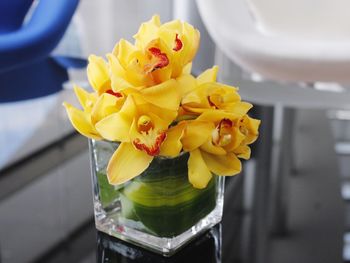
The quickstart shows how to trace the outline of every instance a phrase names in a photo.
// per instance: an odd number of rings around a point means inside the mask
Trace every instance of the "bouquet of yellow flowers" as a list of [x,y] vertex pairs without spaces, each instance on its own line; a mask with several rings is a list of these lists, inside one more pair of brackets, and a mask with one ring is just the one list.
[[109,183],[115,185],[121,184],[141,174],[150,164],[155,156],[175,157],[184,152],[189,152],[188,167],[188,179],[195,188],[205,188],[212,177],[213,173],[220,176],[230,176],[241,172],[241,163],[239,158],[250,159],[250,144],[256,140],[260,121],[246,115],[252,105],[241,100],[237,88],[216,82],[218,67],[208,69],[196,78],[191,75],[192,62],[199,45],[200,34],[193,26],[178,20],[162,24],[158,16],[153,16],[151,20],[142,24],[138,32],[134,37],[134,44],[122,39],[107,57],[107,63],[103,58],[90,55],[87,71],[89,81],[95,92],[90,93],[77,86],[74,89],[83,110],[76,109],[68,103],[64,104],[72,124],[79,133],[93,139],[101,139],[120,142],[120,145],[109,161],[107,172]]
[[[82,108],[78,109],[67,103],[64,104],[71,122],[78,132],[91,139],[90,145],[93,152],[92,159],[96,227],[100,230],[120,238],[131,241],[161,253],[170,254],[197,234],[221,221],[224,181],[222,176],[233,176],[241,171],[241,159],[250,159],[250,144],[257,140],[259,121],[246,115],[253,105],[241,100],[237,88],[216,82],[218,67],[214,66],[196,77],[191,74],[192,61],[197,51],[200,37],[199,32],[189,24],[176,20],[161,25],[159,16],[153,16],[151,20],[141,25],[133,44],[123,39],[119,41],[111,53],[107,55],[107,61],[94,55],[90,55],[87,70],[88,79],[94,91],[90,93],[76,85],[74,89]],[[98,165],[101,160],[108,159],[108,164]],[[109,150],[104,151],[106,143]]]

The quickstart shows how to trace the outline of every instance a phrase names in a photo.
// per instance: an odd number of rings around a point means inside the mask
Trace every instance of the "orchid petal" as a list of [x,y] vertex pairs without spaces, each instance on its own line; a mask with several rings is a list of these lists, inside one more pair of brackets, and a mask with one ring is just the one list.
[[233,110],[232,112],[229,112],[221,110],[208,110],[203,112],[197,119],[199,121],[218,122],[223,119],[229,119],[233,121],[236,121],[245,115],[249,110],[252,106],[251,104],[244,102],[239,102]]
[[233,152],[237,155],[237,157],[247,160],[250,159],[251,154],[251,150],[249,146],[245,145],[237,147]]
[[[182,75],[176,79],[178,83],[178,89],[179,89],[182,96],[183,96],[196,89],[196,80],[192,75],[186,74],[184,74]],[[184,102],[183,102],[181,103],[186,103]]]
[[198,85],[200,85],[204,83],[211,82],[215,82],[217,77],[218,70],[218,66],[213,66],[212,68],[208,69],[202,73],[197,77],[197,81]]
[[131,84],[126,80],[125,71],[121,65],[120,64],[116,56],[112,54],[107,54],[107,56],[109,63],[111,71],[111,87],[114,92],[118,92],[124,89],[132,87],[133,85]]
[[241,169],[241,163],[234,153],[229,153],[226,155],[214,155],[209,153],[203,152],[202,151],[202,155],[203,159],[210,171],[217,175],[224,176],[232,176],[237,174],[240,173]]
[[139,48],[144,49],[149,43],[150,42],[155,39],[158,38],[158,31],[161,24],[159,15],[154,15],[148,22],[142,23],[137,34],[134,35],[135,43],[135,45]]
[[201,189],[205,188],[211,179],[212,178],[212,174],[208,168],[202,157],[200,149],[196,149],[190,152],[190,156],[188,162],[188,174],[189,182],[196,188]]
[[161,108],[164,109],[174,110],[177,111],[180,103],[180,96],[179,92],[177,88],[178,86],[176,81],[172,79],[158,85],[146,88],[140,91],[144,100]]
[[171,127],[167,132],[166,138],[161,147],[160,151],[160,155],[173,158],[179,155],[182,149],[182,145],[181,140],[184,133],[184,130],[186,126],[186,122],[183,122],[179,123],[175,126]]
[[223,110],[227,111],[237,116],[244,116],[253,106],[253,105],[247,102],[245,102],[239,101],[241,102],[236,102],[228,104],[226,104],[223,108]]
[[85,111],[89,112],[91,109],[96,100],[95,94],[87,92],[86,90],[76,85],[74,85],[74,88],[73,88],[77,98],[78,98],[79,102]]
[[189,63],[185,65],[187,66],[184,66],[183,69],[182,74],[187,74],[185,75],[190,74],[191,74],[192,68],[192,62]]
[[214,154],[217,155],[225,155],[226,153],[225,149],[224,149],[221,147],[217,146],[212,143],[212,140],[208,140],[203,144],[201,145],[200,149],[208,153]]
[[118,98],[114,96],[107,93],[103,93],[98,99],[95,104],[93,108],[91,113],[91,117],[92,123],[95,123],[111,114],[119,111],[121,106],[121,105],[116,104],[123,99],[119,98],[118,100]]
[[108,87],[110,85],[109,72],[108,66],[106,62],[103,58],[94,55],[90,55],[88,59],[89,63],[87,67],[87,74],[89,82],[96,92],[101,93],[105,91]]
[[144,99],[142,95],[138,94],[134,94],[132,95],[137,106],[138,111],[143,114],[148,114],[146,113],[151,112],[153,113],[159,117],[164,120],[169,124],[176,118],[177,114],[177,110],[171,110],[159,107],[153,104],[149,103],[147,103]]
[[259,131],[258,131],[261,121],[256,119],[254,119],[246,115],[245,118],[243,118],[245,124],[248,131],[248,133],[245,142],[248,144],[250,144],[254,142],[257,138],[259,134]]
[[181,141],[182,141],[183,147],[185,151],[191,151],[199,147],[211,138],[212,131],[216,128],[215,127],[212,123],[206,122],[193,121],[193,122],[188,123],[183,137]]
[[101,137],[98,133],[96,129],[92,126],[90,119],[90,115],[89,114],[77,109],[70,104],[68,103],[62,103],[65,108],[72,125],[79,133],[85,136],[90,138],[99,140]]
[[242,133],[240,131],[238,127],[232,127],[232,131],[231,133],[232,139],[231,143],[224,147],[229,151],[233,151],[242,144],[242,143],[246,138],[246,136]]
[[129,136],[129,132],[131,124],[131,123],[125,114],[118,112],[119,113],[114,113],[96,123],[95,127],[98,130],[102,137],[108,140],[113,141],[129,142],[130,141]]
[[154,158],[145,153],[134,148],[134,146],[130,143],[121,143],[118,148],[112,156],[108,164],[107,171],[107,177],[110,184],[114,185],[118,185],[124,183],[141,174],[149,165]]
[[117,45],[115,47],[112,53],[116,56],[121,66],[125,69],[127,68],[130,62],[130,58],[137,50],[133,44],[124,39],[121,39]]
[[119,112],[112,114],[96,123],[96,128],[105,139],[113,141],[119,141],[126,142],[130,141],[129,136],[129,131],[134,117],[137,113],[136,107],[133,100],[132,96],[130,94],[127,98]]

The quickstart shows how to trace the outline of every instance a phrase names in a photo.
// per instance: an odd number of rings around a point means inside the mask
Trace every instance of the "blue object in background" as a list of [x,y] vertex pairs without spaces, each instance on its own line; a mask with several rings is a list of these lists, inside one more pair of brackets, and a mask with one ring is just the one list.
[[62,83],[68,80],[67,67],[76,67],[80,68],[86,66],[86,60],[82,59],[63,57],[51,57],[50,54],[57,45],[63,36],[78,5],[79,0],[40,0],[29,20],[25,23],[23,23],[25,17],[29,9],[33,3],[33,0],[0,0],[0,102],[8,102],[40,97],[56,92],[62,89]]

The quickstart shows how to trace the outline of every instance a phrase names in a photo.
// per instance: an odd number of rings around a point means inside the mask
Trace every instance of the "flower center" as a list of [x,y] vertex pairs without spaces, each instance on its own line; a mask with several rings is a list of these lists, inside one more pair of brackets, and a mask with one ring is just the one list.
[[152,121],[150,117],[146,115],[142,115],[138,120],[137,124],[138,130],[140,133],[145,132],[147,134],[150,130],[154,128]]
[[139,150],[146,152],[147,154],[151,156],[155,156],[159,154],[160,152],[160,147],[166,137],[166,133],[165,132],[161,132],[153,136],[149,136],[153,138],[145,138],[139,139],[141,138],[136,138],[133,142],[134,146]]
[[144,71],[148,73],[151,72],[155,71],[156,69],[160,69],[167,66],[169,64],[169,60],[166,54],[161,52],[162,51],[158,48],[156,47],[152,47],[148,49],[148,50],[151,55],[150,62],[144,66]]
[[220,122],[213,131],[212,134],[212,141],[215,145],[223,147],[231,143],[232,139],[231,131],[232,125],[232,121],[228,119],[222,119]]

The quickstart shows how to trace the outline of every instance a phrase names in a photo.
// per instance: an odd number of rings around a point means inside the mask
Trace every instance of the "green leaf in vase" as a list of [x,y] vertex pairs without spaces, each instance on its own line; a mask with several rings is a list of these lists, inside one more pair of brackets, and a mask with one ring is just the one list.
[[99,172],[97,172],[97,177],[99,189],[100,201],[103,207],[104,208],[108,207],[111,204],[119,197],[119,189],[117,189],[113,186],[109,184],[106,174]]

